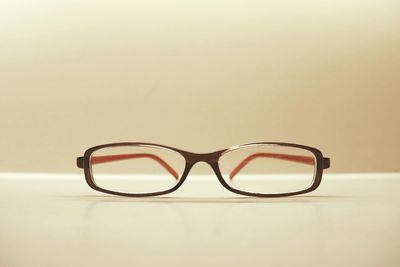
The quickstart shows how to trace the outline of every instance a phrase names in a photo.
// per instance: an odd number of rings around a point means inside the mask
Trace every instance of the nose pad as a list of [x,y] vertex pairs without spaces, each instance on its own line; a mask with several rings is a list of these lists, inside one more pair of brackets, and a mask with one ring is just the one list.
[[210,162],[209,164],[210,166],[214,172],[214,173],[219,179],[220,173],[219,167],[217,162],[212,164]]
[[[221,177],[220,169],[219,171],[218,163],[213,163],[202,161],[198,161],[200,162],[193,163],[191,169],[191,173],[195,175],[206,175],[211,177],[215,176],[215,178],[222,182],[224,182],[220,180],[224,178]],[[197,168],[194,168],[194,172],[192,168],[195,164]],[[211,166],[211,171],[210,169]]]
[[[208,162],[202,161],[199,161],[192,163],[190,169],[191,169],[191,173],[196,174],[204,174],[208,175],[213,173],[211,172],[210,171],[210,166],[212,169],[212,165]],[[195,167],[195,168],[192,167],[196,166]]]
[[[196,153],[186,152],[185,159],[186,157],[187,167],[187,171],[192,170],[192,167],[197,164],[197,167],[200,167],[200,169],[196,168],[197,170],[193,173],[202,174],[211,174],[209,168],[210,167],[214,172],[214,174],[218,176],[218,160],[220,156],[223,151],[215,151],[217,152],[207,153],[202,154]],[[204,163],[206,164],[202,164],[198,165],[198,163]],[[209,166],[208,168],[204,166],[209,165]]]

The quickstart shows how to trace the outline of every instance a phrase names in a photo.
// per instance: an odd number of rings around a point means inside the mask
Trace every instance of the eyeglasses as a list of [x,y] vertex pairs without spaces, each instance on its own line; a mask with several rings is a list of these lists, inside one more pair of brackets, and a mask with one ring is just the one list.
[[286,143],[259,142],[240,145],[210,153],[194,153],[167,146],[148,143],[116,143],[97,146],[86,150],[83,157],[77,157],[77,166],[84,169],[86,181],[91,188],[106,193],[124,196],[137,197],[156,196],[170,193],[178,189],[182,185],[191,169],[197,162],[206,162],[211,166],[219,181],[225,188],[232,192],[243,195],[261,197],[281,197],[301,194],[313,191],[319,186],[322,178],[323,170],[330,167],[330,159],[324,157],[318,149],[302,145]]

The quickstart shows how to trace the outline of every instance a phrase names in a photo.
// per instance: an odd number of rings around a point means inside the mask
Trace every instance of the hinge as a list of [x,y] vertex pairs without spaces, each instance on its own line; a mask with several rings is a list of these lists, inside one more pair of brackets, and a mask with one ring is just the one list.
[[330,158],[323,158],[323,168],[325,169],[330,168]]
[[84,168],[84,157],[78,157],[76,161],[77,167],[82,168]]

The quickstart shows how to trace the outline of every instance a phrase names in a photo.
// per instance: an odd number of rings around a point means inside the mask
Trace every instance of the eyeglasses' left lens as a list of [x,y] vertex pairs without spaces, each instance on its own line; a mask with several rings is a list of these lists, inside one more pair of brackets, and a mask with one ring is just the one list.
[[133,194],[154,193],[168,190],[176,186],[182,176],[185,166],[185,159],[180,153],[163,147],[147,145],[127,145],[125,146],[116,146],[103,148],[93,152],[90,158],[91,171],[94,182],[100,188],[116,192]]
[[219,161],[219,166],[223,177],[226,183],[232,188],[240,191],[249,193],[268,194],[272,195],[276,194],[300,192],[310,188],[314,181],[316,166],[316,159],[312,152],[302,148],[272,144],[253,144],[249,145],[245,145],[228,150],[221,157]]

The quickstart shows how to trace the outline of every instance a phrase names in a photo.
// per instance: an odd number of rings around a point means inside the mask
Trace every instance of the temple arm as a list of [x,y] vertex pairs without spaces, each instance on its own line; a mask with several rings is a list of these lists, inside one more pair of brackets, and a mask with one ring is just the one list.
[[[229,179],[233,179],[236,174],[242,169],[251,161],[257,158],[271,158],[289,161],[296,162],[303,164],[310,165],[314,165],[315,161],[314,157],[308,156],[303,156],[286,154],[270,153],[256,153],[247,157],[242,161],[233,169],[229,175]],[[330,159],[328,158],[324,158],[324,169],[329,168],[330,166]]]
[[[179,178],[179,176],[177,172],[167,163],[162,159],[156,155],[147,153],[139,153],[137,154],[122,154],[112,155],[96,156],[92,156],[91,159],[91,164],[98,164],[116,161],[124,160],[129,159],[144,158],[148,158],[154,160],[164,167],[170,174],[174,176],[177,181]],[[81,157],[77,158],[77,164],[79,168],[83,168],[83,159],[84,158]]]

